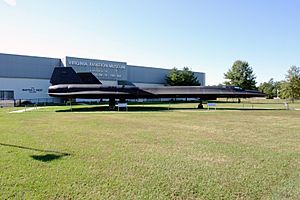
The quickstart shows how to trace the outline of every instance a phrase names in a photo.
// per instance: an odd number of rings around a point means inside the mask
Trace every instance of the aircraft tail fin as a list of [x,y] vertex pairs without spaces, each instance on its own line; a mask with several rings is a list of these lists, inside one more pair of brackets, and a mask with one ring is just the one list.
[[51,77],[50,82],[52,85],[65,84],[101,84],[101,83],[93,74],[89,72],[85,73],[76,73],[72,67],[55,67]]
[[86,72],[82,73],[77,73],[79,76],[83,84],[103,84],[90,72]]
[[72,67],[55,67],[51,77],[50,82],[52,85],[65,84],[82,84],[82,82],[79,76],[74,70]]

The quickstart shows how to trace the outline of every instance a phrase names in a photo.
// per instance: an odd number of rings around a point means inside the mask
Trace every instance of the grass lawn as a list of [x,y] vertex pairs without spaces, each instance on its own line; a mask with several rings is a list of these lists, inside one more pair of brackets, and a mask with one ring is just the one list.
[[[74,106],[73,110],[85,112],[66,112],[70,107],[51,107],[24,113],[9,114],[7,109],[0,109],[0,199],[300,199],[300,111],[272,110],[235,110],[233,104],[218,104],[218,110],[214,111],[187,109],[194,108],[196,104],[155,105],[156,112],[146,105],[140,106],[144,112],[92,112],[102,107]],[[260,107],[283,109],[282,105],[278,108],[268,104]],[[128,109],[138,110],[137,106]]]

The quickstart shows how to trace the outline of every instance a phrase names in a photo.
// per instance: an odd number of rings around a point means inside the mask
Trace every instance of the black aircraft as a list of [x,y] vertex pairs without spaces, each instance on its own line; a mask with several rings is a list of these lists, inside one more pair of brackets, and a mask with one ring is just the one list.
[[127,99],[134,99],[145,98],[149,99],[158,98],[197,98],[207,100],[214,100],[217,98],[240,98],[261,97],[265,97],[265,94],[255,90],[245,90],[238,87],[230,86],[169,86],[147,87],[137,87],[133,84],[127,81],[118,81],[118,86],[105,86],[91,73],[77,73],[70,67],[58,67],[54,69],[50,82],[53,85],[49,87],[48,92],[49,96],[70,99],[80,98],[85,99],[109,99],[110,108],[115,106],[115,99],[119,99],[124,102]]

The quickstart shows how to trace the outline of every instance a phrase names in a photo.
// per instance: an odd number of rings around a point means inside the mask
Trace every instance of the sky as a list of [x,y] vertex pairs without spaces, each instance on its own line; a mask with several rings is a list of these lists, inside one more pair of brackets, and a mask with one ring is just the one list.
[[258,84],[267,81],[272,77],[276,81],[283,80],[290,66],[295,65],[300,67],[300,0],[176,0],[37,0],[0,0],[0,53],[16,54],[60,58],[69,56],[127,62],[127,64],[171,69],[175,67],[179,68],[188,67],[194,71],[206,72],[206,85],[212,85],[224,83],[224,73],[228,71],[236,60],[247,61],[255,73]]

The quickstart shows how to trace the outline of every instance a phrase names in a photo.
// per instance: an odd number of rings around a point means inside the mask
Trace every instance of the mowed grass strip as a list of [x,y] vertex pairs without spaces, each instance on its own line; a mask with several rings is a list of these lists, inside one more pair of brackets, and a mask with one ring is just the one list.
[[[53,112],[51,108],[47,111],[15,114],[11,114],[1,111],[0,116],[0,199],[17,199],[21,198],[30,199],[300,199],[300,111],[271,110],[243,111],[199,111],[177,110],[170,112],[157,112],[105,113],[97,112],[89,113]],[[58,109],[68,109],[63,107]]]

